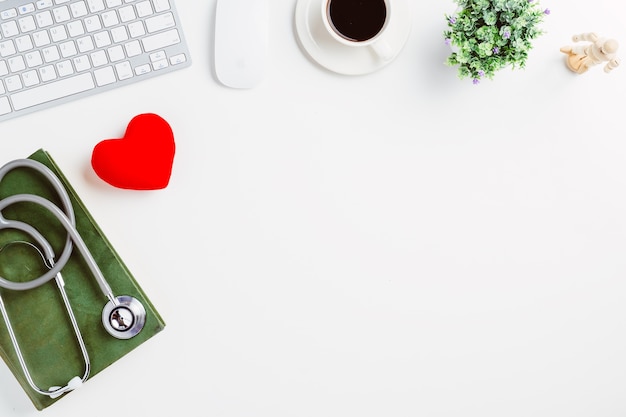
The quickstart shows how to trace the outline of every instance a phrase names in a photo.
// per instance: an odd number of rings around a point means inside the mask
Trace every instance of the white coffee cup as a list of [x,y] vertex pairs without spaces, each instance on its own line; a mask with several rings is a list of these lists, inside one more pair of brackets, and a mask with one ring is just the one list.
[[383,36],[389,27],[391,12],[390,4],[392,0],[322,0],[321,5],[322,20],[327,31],[334,40],[348,47],[361,48],[366,47],[371,49],[380,60],[387,61],[393,58],[393,51],[390,45]]

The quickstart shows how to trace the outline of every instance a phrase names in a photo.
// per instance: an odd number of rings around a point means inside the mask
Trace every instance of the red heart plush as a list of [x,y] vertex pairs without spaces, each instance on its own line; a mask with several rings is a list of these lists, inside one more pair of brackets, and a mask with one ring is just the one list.
[[94,147],[91,162],[93,169],[102,180],[118,188],[138,190],[153,190],[165,188],[168,184],[170,179],[175,151],[175,144],[172,129],[166,121],[156,114],[147,113],[136,116],[129,123],[123,138],[103,140]]

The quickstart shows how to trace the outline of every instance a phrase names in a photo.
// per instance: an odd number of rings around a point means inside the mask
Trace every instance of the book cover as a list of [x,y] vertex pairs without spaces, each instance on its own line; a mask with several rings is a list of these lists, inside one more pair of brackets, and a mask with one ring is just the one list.
[[[55,173],[69,194],[75,212],[77,229],[112,290],[115,296],[126,295],[134,297],[142,303],[146,311],[146,322],[140,333],[130,339],[120,340],[109,334],[102,325],[102,312],[107,301],[81,254],[75,249],[62,271],[65,288],[90,359],[90,379],[123,356],[164,329],[165,323],[153,305],[52,158],[45,150],[39,150],[29,157],[45,165]],[[36,386],[46,390],[54,386],[64,386],[74,376],[82,376],[85,371],[85,362],[56,282],[52,280],[32,290],[19,291],[0,288],[0,293],[33,381]],[[5,229],[0,232],[0,276],[10,281],[29,281],[42,275],[47,268],[35,250],[28,245],[11,243],[27,241],[34,243],[31,238],[19,230]],[[59,221],[44,208],[32,203],[17,203],[2,210],[3,217],[32,225],[50,242],[57,256],[62,253],[67,235]],[[39,172],[26,168],[18,168],[6,174],[0,183],[0,199],[17,194],[33,194],[41,196],[60,206],[60,201],[54,190]],[[5,321],[0,316],[0,354],[37,409],[42,410],[70,393],[54,398],[39,394],[30,387],[12,343]]]

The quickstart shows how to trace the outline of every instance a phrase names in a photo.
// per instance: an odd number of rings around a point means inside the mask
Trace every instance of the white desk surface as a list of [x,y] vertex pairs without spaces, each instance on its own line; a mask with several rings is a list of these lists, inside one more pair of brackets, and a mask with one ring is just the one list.
[[[24,157],[41,147],[49,150],[168,324],[165,330],[41,414],[48,416],[100,416],[339,417],[582,416],[623,417],[626,413],[626,136],[623,100],[626,87],[626,67],[605,75],[600,66],[581,76],[568,72],[559,49],[576,33],[591,31],[626,42],[622,4],[613,0],[543,0],[551,12],[524,70],[506,70],[477,86],[456,77],[456,69],[442,65],[449,51],[443,42],[444,14],[455,10],[453,1],[411,1],[413,26],[402,55],[382,70],[365,76],[341,76],[318,67],[299,49],[294,26],[295,0],[271,0],[270,68],[263,84],[251,90],[232,90],[218,84],[213,73],[212,48],[215,1],[177,1],[194,64],[188,69],[0,124],[3,162]],[[142,192],[116,189],[97,179],[88,162],[96,142],[121,135],[133,115],[154,111],[172,124],[178,146],[170,185],[162,191]],[[5,366],[0,366],[0,416],[40,416]]]

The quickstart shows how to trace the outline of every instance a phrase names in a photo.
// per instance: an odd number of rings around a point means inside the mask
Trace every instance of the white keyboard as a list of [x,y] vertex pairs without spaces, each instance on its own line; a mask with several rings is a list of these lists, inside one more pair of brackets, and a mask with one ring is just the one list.
[[0,121],[159,75],[190,66],[191,60],[173,0],[0,0]]

